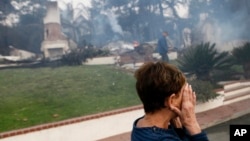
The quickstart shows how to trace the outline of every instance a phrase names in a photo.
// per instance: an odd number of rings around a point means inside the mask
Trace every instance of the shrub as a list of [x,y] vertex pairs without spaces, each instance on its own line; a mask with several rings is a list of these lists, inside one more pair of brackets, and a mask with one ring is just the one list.
[[249,56],[250,52],[250,42],[245,43],[244,45],[237,48],[234,48],[232,52],[232,53],[236,60],[236,63],[241,64],[243,67],[245,77],[248,79],[250,78],[250,54]]
[[226,81],[239,80],[243,79],[243,69],[242,65],[233,65],[230,69],[226,70],[219,70],[213,71],[213,76],[212,74],[213,80],[213,82],[217,83],[215,82]]
[[190,74],[195,74],[198,80],[211,81],[212,72],[215,70],[225,70],[229,69],[232,65],[232,60],[228,53],[229,52],[218,52],[215,47],[215,44],[210,45],[210,43],[203,43],[196,46],[193,46],[186,49],[186,50],[181,57],[177,60],[181,70]]
[[197,80],[197,79],[195,80],[189,80],[188,83],[192,85],[193,90],[195,91],[197,99],[197,101],[202,102],[207,102],[208,100],[216,98],[218,95],[218,94],[214,92],[214,89],[211,83],[207,81]]
[[66,65],[81,65],[84,61],[85,63],[87,59],[95,57],[104,56],[108,56],[110,54],[109,50],[103,50],[92,47],[88,47],[86,48],[79,48],[71,50],[71,52],[67,54],[63,55],[62,59],[61,60],[62,63]]

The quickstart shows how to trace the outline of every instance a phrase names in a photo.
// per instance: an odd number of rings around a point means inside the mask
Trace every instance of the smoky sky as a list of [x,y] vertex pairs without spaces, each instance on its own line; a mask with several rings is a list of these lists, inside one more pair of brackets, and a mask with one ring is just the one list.
[[[250,38],[249,30],[250,26],[250,12],[249,7],[250,9],[250,2],[243,0],[236,1],[228,0],[226,4],[221,2],[224,2],[222,1],[216,1],[214,4],[220,5],[218,7],[214,7],[213,11],[209,14],[205,21],[200,21],[197,26],[199,27],[201,32],[205,32],[203,34],[203,40],[206,41],[214,42],[218,44],[222,44],[224,43],[239,40],[237,41],[245,40],[249,40]],[[215,0],[211,1],[215,2]]]

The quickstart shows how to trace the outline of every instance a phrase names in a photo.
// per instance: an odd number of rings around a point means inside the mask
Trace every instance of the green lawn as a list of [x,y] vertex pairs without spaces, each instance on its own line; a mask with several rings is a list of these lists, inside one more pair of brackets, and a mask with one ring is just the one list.
[[135,80],[132,74],[121,70],[113,66],[79,66],[75,67],[42,68],[30,69],[12,69],[0,70],[0,132],[2,132],[40,124],[63,120],[69,118],[87,115],[119,108],[140,104],[140,102],[136,94],[135,85]]

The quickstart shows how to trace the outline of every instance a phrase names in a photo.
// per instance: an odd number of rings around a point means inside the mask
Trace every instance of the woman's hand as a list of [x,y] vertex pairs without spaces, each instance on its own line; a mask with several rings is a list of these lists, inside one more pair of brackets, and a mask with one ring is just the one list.
[[192,85],[186,84],[182,90],[182,100],[181,109],[179,109],[176,107],[170,106],[170,109],[176,113],[179,117],[182,124],[188,131],[191,135],[193,135],[197,134],[201,132],[201,129],[197,121],[195,113],[196,98],[195,91],[194,93],[191,87],[191,86]]
[[173,119],[170,121],[171,126],[172,125],[174,126],[172,127],[178,128],[182,128],[182,124],[179,117],[177,117]]

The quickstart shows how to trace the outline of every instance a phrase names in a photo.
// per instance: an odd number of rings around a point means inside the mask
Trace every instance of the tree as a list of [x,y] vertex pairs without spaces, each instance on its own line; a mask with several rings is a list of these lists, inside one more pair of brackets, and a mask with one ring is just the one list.
[[11,6],[11,1],[9,0],[1,0],[0,3],[0,24],[1,22],[0,27],[0,54],[7,55],[9,54],[9,44],[10,46],[8,38],[9,27],[7,25],[7,20],[6,22],[7,16],[8,14],[12,12],[13,12],[14,9],[12,5]]
[[4,21],[9,13],[13,12],[14,8],[11,4],[11,0],[1,0],[0,3],[0,20],[1,22]]
[[91,31],[90,22],[88,18],[89,12],[87,7],[86,7],[81,3],[80,3],[75,7],[73,7],[72,3],[64,3],[66,7],[66,9],[65,10],[61,10],[61,19],[62,23],[63,31],[68,37],[74,41],[79,45],[82,41],[82,38],[87,35],[91,35]]
[[232,53],[236,60],[237,64],[241,64],[243,67],[245,78],[249,79],[250,77],[250,55],[249,57],[250,51],[250,42],[248,42],[243,45],[239,47],[233,49]]
[[[41,53],[40,49],[42,41],[43,41],[44,37],[44,31],[43,20],[43,16],[41,17],[38,16],[34,13],[30,14],[20,15],[20,21],[17,26],[13,27],[14,32],[15,30],[16,35],[12,35],[11,38],[13,46],[18,48],[22,49],[36,53]],[[43,12],[45,12],[44,10]]]
[[111,9],[118,15],[119,24],[122,28],[125,34],[124,38],[129,41],[134,40],[138,40],[142,42],[150,41],[154,40],[159,37],[161,32],[165,30],[169,32],[171,37],[175,39],[176,44],[179,46],[183,41],[182,32],[185,27],[190,27],[190,23],[188,18],[181,17],[178,13],[178,6],[185,5],[190,2],[186,0],[161,0],[147,1],[143,0],[131,1],[127,0],[123,1],[107,0],[104,4],[104,10]]
[[232,66],[232,62],[231,58],[228,53],[229,52],[218,52],[215,48],[215,44],[210,45],[210,43],[202,43],[198,45],[190,47],[184,52],[183,56],[181,56],[178,60],[179,65],[181,70],[190,74],[195,74],[197,78],[197,79],[202,80],[208,81],[212,81],[211,76],[212,78],[212,72],[216,70],[224,70],[228,69]]
[[[0,40],[0,53],[7,55],[9,54],[9,46],[13,46],[17,48],[26,50],[38,53],[40,52],[40,46],[43,39],[43,19],[45,11],[45,6],[46,0],[44,1],[37,0],[27,1],[29,0],[18,1],[14,0],[10,1],[5,1],[5,0],[0,2],[0,10],[4,14],[0,15],[0,16],[2,20],[3,21],[9,20],[5,18],[7,18],[9,14],[13,14],[17,16],[18,19],[19,17],[19,22],[11,25],[8,25],[3,22],[2,21],[3,24],[4,25],[0,25],[1,30],[0,33],[0,37],[2,37]],[[25,5],[21,4],[23,3],[27,3]]]
[[110,1],[106,1],[92,0],[92,5],[96,5],[95,8],[92,8],[90,14],[91,12],[91,32],[92,30],[91,39],[92,43],[96,46],[100,47],[112,41],[115,41],[122,38],[122,33],[120,32],[121,30],[116,18],[116,14],[111,10],[107,8],[109,6],[105,5]]

